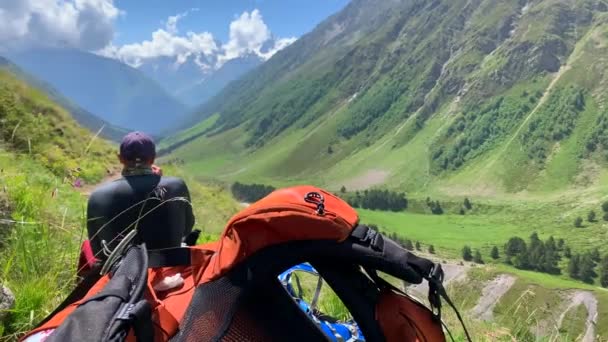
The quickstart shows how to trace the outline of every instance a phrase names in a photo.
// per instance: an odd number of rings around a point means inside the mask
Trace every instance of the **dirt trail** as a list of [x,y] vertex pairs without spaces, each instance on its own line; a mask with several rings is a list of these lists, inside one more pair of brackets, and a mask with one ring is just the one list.
[[94,184],[90,184],[86,183],[81,187],[75,189],[81,193],[88,197],[89,197],[94,190],[99,186],[102,184],[116,180],[122,177],[121,173],[119,172],[114,172],[105,177],[101,182]]
[[481,296],[478,303],[471,311],[471,315],[475,318],[486,321],[491,321],[493,318],[493,309],[505,293],[512,287],[515,282],[516,278],[510,275],[502,274],[497,277],[490,282],[483,288]]
[[595,326],[597,322],[598,314],[598,301],[592,293],[587,291],[575,291],[572,295],[568,306],[560,316],[557,325],[560,328],[566,315],[571,309],[575,308],[581,304],[585,306],[588,313],[586,324],[586,330],[582,340],[582,342],[591,342],[595,341]]

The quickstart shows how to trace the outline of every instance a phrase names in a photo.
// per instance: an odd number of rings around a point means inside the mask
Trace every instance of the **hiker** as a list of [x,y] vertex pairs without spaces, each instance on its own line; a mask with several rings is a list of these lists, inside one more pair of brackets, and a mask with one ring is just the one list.
[[89,240],[85,242],[81,256],[81,266],[83,262],[90,263],[93,255],[95,259],[103,260],[107,257],[125,235],[133,229],[137,229],[136,241],[145,242],[149,250],[182,246],[183,241],[192,231],[195,220],[190,202],[189,189],[183,180],[175,177],[162,176],[162,170],[154,164],[156,153],[156,147],[153,139],[144,133],[135,131],[128,134],[122,140],[118,158],[123,167],[122,178],[102,185],[92,193],[88,201],[87,216],[87,227]]

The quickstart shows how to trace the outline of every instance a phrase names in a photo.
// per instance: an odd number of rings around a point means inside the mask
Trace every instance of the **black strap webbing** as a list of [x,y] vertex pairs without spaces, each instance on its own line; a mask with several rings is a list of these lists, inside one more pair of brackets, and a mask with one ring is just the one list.
[[[472,342],[472,340],[461,316],[458,310],[449,297],[442,283],[443,277],[441,267],[434,269],[433,276],[427,278],[429,285],[429,299],[432,306],[436,306],[438,310],[436,316],[448,332],[448,333],[453,342],[454,338],[441,319],[441,306],[440,299],[432,294],[435,293],[444,298],[456,314],[458,319],[462,326],[468,341]],[[399,293],[408,296],[403,290],[401,290],[379,276],[375,270],[364,267],[364,269],[369,276],[378,284],[391,289]],[[435,271],[435,270],[439,270],[439,272]]]
[[148,250],[148,264],[149,268],[170,267],[183,266],[187,266],[191,265],[191,250],[187,247],[178,247],[174,248],[159,250]]
[[351,237],[352,237],[360,241],[360,242],[369,243],[372,248],[377,251],[382,251],[384,248],[384,240],[382,235],[367,226],[363,225],[357,225],[351,233]]
[[442,283],[435,280],[432,277],[429,281],[429,286],[435,287],[437,292],[448,304],[452,308],[456,314],[458,319],[462,326],[468,341],[472,342],[472,340],[461,316],[458,310],[449,297]]

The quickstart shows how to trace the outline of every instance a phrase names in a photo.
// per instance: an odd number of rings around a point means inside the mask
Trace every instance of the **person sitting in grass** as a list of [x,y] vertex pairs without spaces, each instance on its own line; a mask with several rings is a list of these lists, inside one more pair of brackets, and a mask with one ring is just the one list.
[[123,167],[122,178],[102,185],[93,191],[88,201],[87,210],[87,223],[88,239],[83,246],[79,269],[94,262],[103,261],[126,235],[133,229],[137,230],[135,243],[145,242],[148,250],[179,247],[187,236],[192,233],[195,219],[190,201],[189,189],[181,178],[163,176],[161,169],[154,164],[156,156],[156,147],[152,138],[144,133],[135,131],[128,134],[122,140],[118,158]]

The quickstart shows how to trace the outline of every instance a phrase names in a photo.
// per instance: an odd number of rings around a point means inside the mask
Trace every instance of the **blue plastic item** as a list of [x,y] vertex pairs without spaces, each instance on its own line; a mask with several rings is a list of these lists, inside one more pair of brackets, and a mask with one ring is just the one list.
[[[279,280],[288,292],[294,299],[302,310],[313,320],[332,341],[339,342],[364,342],[365,340],[361,331],[355,321],[345,322],[337,322],[333,323],[322,319],[315,314],[312,307],[318,298],[321,289],[322,281],[317,271],[309,263],[302,263],[291,268],[282,273],[278,276]],[[292,281],[292,274],[297,271],[305,272],[314,275],[320,278],[312,303],[310,304],[303,299],[300,292],[299,283],[296,284],[298,288],[294,288]]]

